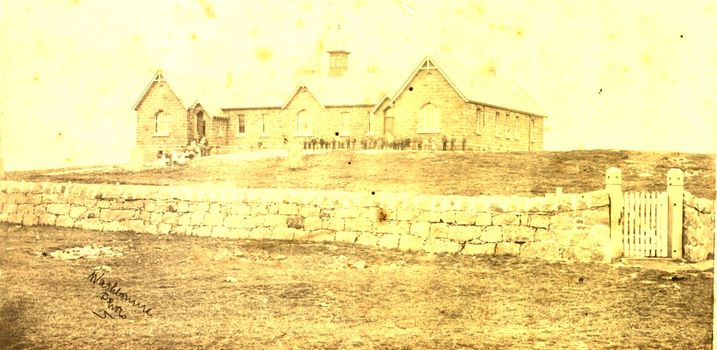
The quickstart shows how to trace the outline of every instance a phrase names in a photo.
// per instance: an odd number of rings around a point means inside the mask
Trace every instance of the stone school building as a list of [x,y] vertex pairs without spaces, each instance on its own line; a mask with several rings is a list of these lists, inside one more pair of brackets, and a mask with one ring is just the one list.
[[299,143],[313,139],[335,140],[366,139],[404,139],[421,140],[425,144],[430,140],[440,145],[442,137],[455,138],[457,145],[466,138],[466,151],[537,151],[543,149],[543,124],[546,116],[517,84],[500,80],[493,72],[471,73],[473,67],[454,67],[450,74],[431,57],[422,58],[410,73],[393,82],[382,79],[380,70],[350,70],[348,51],[328,51],[328,68],[325,73],[305,76],[282,97],[272,96],[243,96],[242,90],[228,96],[224,102],[207,102],[198,100],[186,106],[164,77],[161,71],[157,72],[133,107],[136,112],[136,144],[145,161],[155,158],[160,150],[166,153],[179,149],[194,139],[207,138],[213,154],[229,153],[252,149],[284,147],[284,139]]

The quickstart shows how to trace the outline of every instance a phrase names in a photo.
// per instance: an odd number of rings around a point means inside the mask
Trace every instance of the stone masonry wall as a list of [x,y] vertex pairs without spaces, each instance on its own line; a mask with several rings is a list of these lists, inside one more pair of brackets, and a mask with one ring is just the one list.
[[174,187],[13,182],[4,180],[0,185],[0,221],[26,225],[47,225],[103,231],[127,231],[156,234],[181,234],[233,238],[333,241],[404,250],[443,253],[514,255],[552,259],[567,259],[583,261],[610,259],[609,198],[604,190],[580,194],[555,194],[544,197],[481,197],[414,195],[387,193],[378,194],[288,189],[245,189],[213,187]]
[[690,261],[702,261],[708,259],[713,259],[714,255],[715,212],[715,201],[713,200],[694,197],[691,193],[685,192],[683,228],[683,236],[684,258]]

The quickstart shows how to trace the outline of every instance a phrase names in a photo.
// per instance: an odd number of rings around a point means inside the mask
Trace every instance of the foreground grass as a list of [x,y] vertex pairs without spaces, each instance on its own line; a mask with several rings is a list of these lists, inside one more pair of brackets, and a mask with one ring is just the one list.
[[700,197],[713,198],[715,178],[714,155],[696,154],[593,150],[588,151],[552,152],[503,152],[499,153],[425,152],[410,151],[373,153],[342,151],[304,156],[305,168],[293,171],[288,170],[285,158],[251,160],[203,159],[188,166],[131,173],[124,171],[85,174],[43,175],[38,172],[10,173],[9,178],[40,181],[68,181],[77,182],[170,185],[209,182],[227,182],[240,187],[261,188],[273,187],[331,189],[362,192],[367,191],[410,192],[427,194],[500,195],[524,195],[531,196],[554,192],[556,187],[562,187],[564,192],[584,192],[604,188],[605,169],[616,166],[623,170],[623,190],[665,191],[667,169],[674,167],[684,169],[687,190]]
[[[507,257],[432,256],[333,244],[262,241],[236,241],[179,236],[152,236],[123,233],[104,233],[52,228],[29,228],[0,225],[0,348],[12,346],[38,348],[162,348],[377,348],[381,349],[520,348],[662,348],[685,349],[702,348],[712,340],[712,274],[700,272],[671,273],[597,264],[552,263]],[[128,318],[102,319],[92,313],[110,309],[100,298],[102,290],[86,278],[100,264],[112,269],[104,276],[151,309],[151,317],[121,301]],[[61,260],[42,255],[54,250],[93,244],[121,249],[125,255],[110,258]]]

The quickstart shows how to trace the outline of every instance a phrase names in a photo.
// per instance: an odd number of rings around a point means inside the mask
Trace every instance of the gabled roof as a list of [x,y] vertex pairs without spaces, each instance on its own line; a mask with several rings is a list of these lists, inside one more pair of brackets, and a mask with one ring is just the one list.
[[[215,108],[210,109],[197,100],[187,109],[189,110],[193,110],[199,108],[200,108],[206,112],[210,117],[224,117],[226,116],[223,110]],[[211,106],[214,107],[216,106]]]
[[182,101],[180,97],[174,92],[165,79],[161,69],[159,69],[144,90],[142,94],[133,106],[133,110],[137,110],[141,104],[148,95],[154,85],[159,82],[167,82],[168,87],[172,92],[179,100],[180,104],[184,107],[185,105]]
[[280,109],[285,109],[291,102],[302,89],[302,88],[306,88],[310,95],[323,107],[325,107],[314,95],[311,91],[312,90],[308,89],[304,83],[299,83],[294,89],[293,91],[281,106]]
[[[492,73],[482,72],[475,72],[463,70],[447,71],[441,68],[431,56],[425,56],[400,87],[396,91],[390,99],[394,101],[406,90],[408,86],[422,68],[434,68],[438,70],[463,101],[492,106],[540,116],[545,116],[544,112],[533,99],[532,100],[517,82],[505,80]],[[460,64],[455,64],[454,67],[460,67]]]

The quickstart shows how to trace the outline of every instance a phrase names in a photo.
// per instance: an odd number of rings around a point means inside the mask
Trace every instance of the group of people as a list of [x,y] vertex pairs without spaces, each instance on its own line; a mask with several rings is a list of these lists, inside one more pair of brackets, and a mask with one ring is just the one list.
[[[383,149],[406,150],[453,151],[460,150],[465,151],[467,141],[465,135],[458,139],[454,136],[441,135],[440,137],[428,137],[425,139],[421,137],[399,137],[395,138],[390,135],[385,136],[365,137],[360,139],[359,143],[360,149],[367,150]],[[357,139],[354,137],[349,137],[343,138],[335,137],[326,139],[322,138],[318,138],[304,139],[303,143],[304,149],[357,149]]]
[[206,137],[201,137],[199,140],[195,139],[190,140],[186,146],[184,146],[179,150],[174,150],[166,154],[163,150],[158,151],[157,157],[159,164],[163,166],[182,165],[189,163],[192,160],[197,157],[205,156],[209,155],[209,147]]

